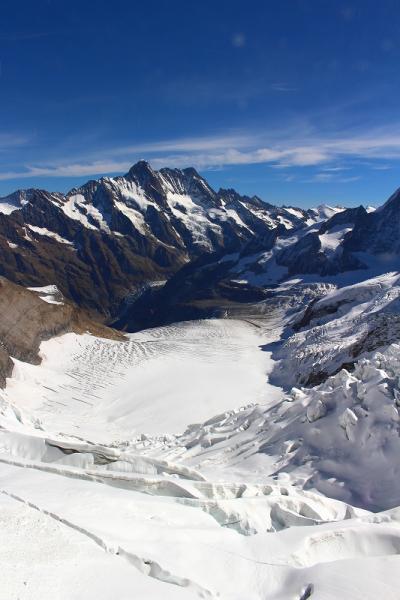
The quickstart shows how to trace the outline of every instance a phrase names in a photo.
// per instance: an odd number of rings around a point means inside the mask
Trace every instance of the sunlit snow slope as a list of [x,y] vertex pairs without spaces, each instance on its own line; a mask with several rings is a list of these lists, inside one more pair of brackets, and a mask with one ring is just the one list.
[[[382,478],[379,471],[394,463],[382,456],[371,473],[377,480],[365,489],[364,504],[352,505],[368,470],[370,453],[396,449],[394,415],[389,409],[395,400],[396,349],[390,348],[384,356],[365,357],[352,375],[343,370],[312,390],[283,390],[267,382],[275,367],[274,354],[286,318],[281,303],[256,320],[215,320],[190,322],[138,333],[121,342],[70,333],[41,344],[42,365],[34,366],[18,362],[0,402],[0,554],[1,565],[0,600],[145,600],[206,598],[224,600],[399,600],[397,576],[400,558],[400,514],[393,495],[387,511],[374,513],[364,508],[379,510],[379,495],[375,497],[375,506],[367,506]],[[346,490],[342,486],[347,466],[350,474],[361,473]],[[366,418],[373,419],[372,440],[366,439]],[[397,474],[388,471],[385,482]],[[329,454],[335,444],[338,452]]]
[[117,342],[86,335],[67,334],[44,343],[41,347],[42,365],[36,366],[18,361],[7,387],[7,395],[21,411],[37,417],[46,429],[75,435],[94,441],[102,442],[129,438],[142,433],[158,434],[183,432],[188,424],[204,421],[217,413],[252,403],[262,403],[274,401],[282,395],[280,389],[267,385],[267,375],[271,367],[270,354],[259,350],[265,340],[258,325],[242,321],[220,320],[185,323],[131,334],[126,342]]

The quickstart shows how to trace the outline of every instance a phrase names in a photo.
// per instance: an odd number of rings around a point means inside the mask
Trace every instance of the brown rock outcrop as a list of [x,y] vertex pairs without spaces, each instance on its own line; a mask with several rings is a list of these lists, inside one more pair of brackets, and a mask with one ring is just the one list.
[[113,339],[123,339],[122,334],[91,320],[87,313],[73,304],[65,300],[60,303],[49,303],[42,299],[39,294],[0,277],[0,385],[4,387],[5,379],[12,373],[12,362],[9,356],[35,364],[40,364],[39,348],[41,342],[55,336],[70,332],[82,333],[87,332],[97,336]]

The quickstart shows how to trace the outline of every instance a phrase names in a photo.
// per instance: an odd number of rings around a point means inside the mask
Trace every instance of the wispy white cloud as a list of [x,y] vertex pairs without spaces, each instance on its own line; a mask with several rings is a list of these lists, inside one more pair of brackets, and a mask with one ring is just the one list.
[[394,168],[390,165],[386,164],[375,164],[377,165],[373,165],[370,167],[374,170],[382,171],[386,171],[391,169]]
[[310,182],[330,182],[334,179],[334,175],[331,173],[324,172],[321,172],[317,173],[311,178],[306,181]]
[[132,153],[141,153],[171,152],[191,151],[189,152],[220,150],[227,148],[244,148],[253,145],[257,142],[258,137],[253,134],[244,134],[230,133],[230,134],[211,136],[183,138],[174,139],[124,146],[116,148],[112,148],[107,151],[108,155],[114,156]]
[[322,171],[330,173],[334,173],[339,172],[346,171],[351,169],[351,167],[345,166],[330,166],[328,167],[324,167],[323,166]]
[[344,176],[336,174],[338,173],[322,171],[315,174],[310,178],[303,180],[307,183],[350,183],[361,179],[361,175],[348,176]]
[[38,177],[75,177],[97,175],[126,171],[132,166],[131,161],[94,161],[96,162],[78,163],[62,164],[54,166],[43,166],[39,167],[33,166],[27,166],[25,169],[5,172],[0,172],[0,180],[23,179],[28,179]]
[[[265,164],[275,168],[286,169],[306,167],[316,167],[320,170],[313,181],[329,181],[335,173],[348,170],[350,166],[346,162],[365,160],[374,168],[379,168],[379,161],[393,161],[400,160],[400,124],[389,128],[382,128],[369,131],[367,135],[355,130],[323,136],[314,134],[310,130],[306,135],[303,128],[300,132],[286,130],[279,135],[279,131],[271,131],[268,135],[260,133],[250,134],[237,132],[221,135],[163,140],[140,144],[110,148],[70,160],[46,161],[25,165],[21,168],[0,172],[0,180],[42,177],[76,177],[126,172],[135,161],[142,158],[148,160],[157,168],[164,166],[183,167],[191,165],[204,170],[219,168],[231,165]],[[8,144],[24,143],[22,138],[8,138],[0,135],[0,149]],[[355,180],[347,176],[346,181]]]

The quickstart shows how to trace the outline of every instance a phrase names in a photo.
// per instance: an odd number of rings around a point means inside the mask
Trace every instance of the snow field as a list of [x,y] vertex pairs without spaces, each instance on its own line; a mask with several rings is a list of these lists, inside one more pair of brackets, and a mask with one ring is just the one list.
[[277,399],[282,393],[279,389],[268,385],[267,377],[271,364],[269,354],[260,350],[262,339],[258,328],[251,324],[239,321],[219,321],[215,320],[170,326],[130,335],[127,342],[115,342],[86,335],[67,334],[44,343],[41,347],[42,363],[39,367],[16,361],[13,377],[8,382],[7,393],[13,404],[26,414],[32,414],[50,431],[76,435],[98,442],[126,439],[142,433],[157,434],[182,432],[189,423],[201,422],[219,412],[254,402],[265,402]]
[[[265,318],[252,321],[229,320],[193,322],[140,332],[123,343],[69,334],[41,344],[42,363],[39,367],[17,362],[15,371],[0,399],[0,529],[3,541],[0,553],[5,572],[0,587],[0,598],[66,599],[201,598],[236,600],[338,600],[398,599],[397,573],[400,549],[400,513],[400,491],[396,469],[398,449],[398,345],[362,357],[351,374],[344,369],[313,389],[281,390],[267,381],[278,366],[264,345],[280,339],[282,315],[266,312]],[[357,309],[354,298],[333,320],[342,318],[353,310],[371,310],[370,305]]]

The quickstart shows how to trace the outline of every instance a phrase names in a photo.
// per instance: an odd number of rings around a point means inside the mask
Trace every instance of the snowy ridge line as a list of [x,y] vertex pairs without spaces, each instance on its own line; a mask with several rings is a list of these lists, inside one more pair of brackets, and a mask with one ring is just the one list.
[[0,489],[0,493],[26,505],[33,509],[38,511],[45,515],[82,534],[90,539],[99,546],[107,553],[121,556],[144,575],[158,580],[162,582],[187,588],[191,588],[201,598],[217,598],[220,594],[215,594],[191,580],[180,576],[172,574],[167,570],[163,569],[160,564],[152,559],[148,559],[127,551],[119,545],[110,544],[94,533],[87,529],[75,524],[71,521],[52,512],[40,507],[28,500],[6,490]]

